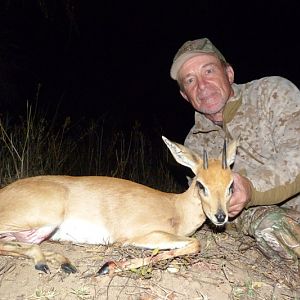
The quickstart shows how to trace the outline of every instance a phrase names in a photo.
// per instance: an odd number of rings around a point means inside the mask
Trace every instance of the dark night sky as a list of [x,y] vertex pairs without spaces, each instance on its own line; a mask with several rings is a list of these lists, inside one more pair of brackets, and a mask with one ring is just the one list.
[[[75,119],[82,116],[97,117],[108,110],[116,112],[119,116],[126,115],[128,120],[139,119],[150,126],[154,126],[152,118],[155,116],[169,136],[185,135],[193,121],[193,109],[180,97],[176,83],[169,77],[170,64],[176,51],[186,40],[204,37],[210,38],[233,66],[236,74],[236,82],[241,83],[269,75],[280,75],[288,78],[300,88],[300,49],[299,28],[300,12],[297,1],[263,1],[239,2],[211,0],[178,2],[160,1],[161,3],[138,1],[81,1],[81,5],[76,4],[76,23],[71,32],[62,9],[48,9],[55,17],[45,19],[36,5],[37,1],[31,0],[22,6],[21,1],[3,1],[11,5],[10,9],[1,13],[0,46],[0,57],[6,51],[10,53],[6,69],[13,67],[18,70],[14,72],[5,71],[11,76],[1,75],[5,79],[14,83],[13,87],[22,90],[15,96],[17,105],[21,107],[32,94],[36,82],[42,82],[39,104],[47,107],[60,102],[62,114],[71,115]],[[9,46],[4,46],[3,37]],[[5,101],[11,101],[8,96]]]

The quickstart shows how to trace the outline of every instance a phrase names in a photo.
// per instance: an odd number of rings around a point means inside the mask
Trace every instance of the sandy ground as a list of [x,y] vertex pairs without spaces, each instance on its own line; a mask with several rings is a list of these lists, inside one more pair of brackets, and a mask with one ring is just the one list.
[[52,250],[63,254],[68,257],[77,268],[78,272],[74,274],[66,274],[56,265],[50,264],[51,274],[45,274],[34,269],[33,262],[27,259],[4,256],[0,257],[0,300],[51,299],[138,299],[142,300],[159,299],[201,299],[205,300],[212,299],[224,300],[229,299],[270,299],[275,300],[300,299],[300,279],[298,265],[294,263],[289,265],[266,258],[255,248],[255,244],[251,238],[240,236],[235,230],[228,230],[222,233],[215,233],[205,225],[195,234],[202,242],[202,252],[196,255],[177,258],[135,271],[130,271],[110,276],[99,276],[95,275],[103,263],[111,259],[118,259],[148,255],[148,252],[132,248],[124,248],[86,245],[76,245],[68,243],[61,244],[48,242],[44,242],[41,246],[43,250]]

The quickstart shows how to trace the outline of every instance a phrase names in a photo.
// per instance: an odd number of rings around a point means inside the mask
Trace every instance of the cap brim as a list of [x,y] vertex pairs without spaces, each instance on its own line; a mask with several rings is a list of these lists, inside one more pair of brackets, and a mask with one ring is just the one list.
[[170,75],[172,79],[176,80],[178,79],[177,76],[180,69],[185,62],[191,58],[199,55],[200,54],[208,54],[215,55],[216,57],[216,53],[208,51],[193,51],[195,52],[184,53],[176,59],[176,61],[172,64],[170,72]]

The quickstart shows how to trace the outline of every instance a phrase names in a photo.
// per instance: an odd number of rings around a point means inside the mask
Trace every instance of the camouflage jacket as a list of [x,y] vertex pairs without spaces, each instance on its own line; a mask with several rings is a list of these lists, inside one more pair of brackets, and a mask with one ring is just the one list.
[[185,145],[202,155],[202,148],[206,148],[209,156],[216,157],[220,155],[225,135],[230,139],[239,137],[239,146],[233,170],[247,177],[252,182],[252,198],[248,206],[278,204],[300,192],[300,92],[296,86],[285,78],[274,76],[267,77],[244,84],[233,84],[234,96],[229,99],[226,105],[223,116],[224,123],[222,128],[216,125],[199,113],[195,112],[195,123],[185,140]]

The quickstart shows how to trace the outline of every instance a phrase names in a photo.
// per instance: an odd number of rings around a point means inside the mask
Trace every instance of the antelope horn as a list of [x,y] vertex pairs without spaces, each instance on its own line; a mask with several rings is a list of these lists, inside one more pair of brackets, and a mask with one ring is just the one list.
[[224,139],[224,142],[222,154],[222,168],[225,169],[227,168],[227,146],[226,139]]
[[206,149],[204,149],[203,152],[203,169],[208,169],[208,158]]

